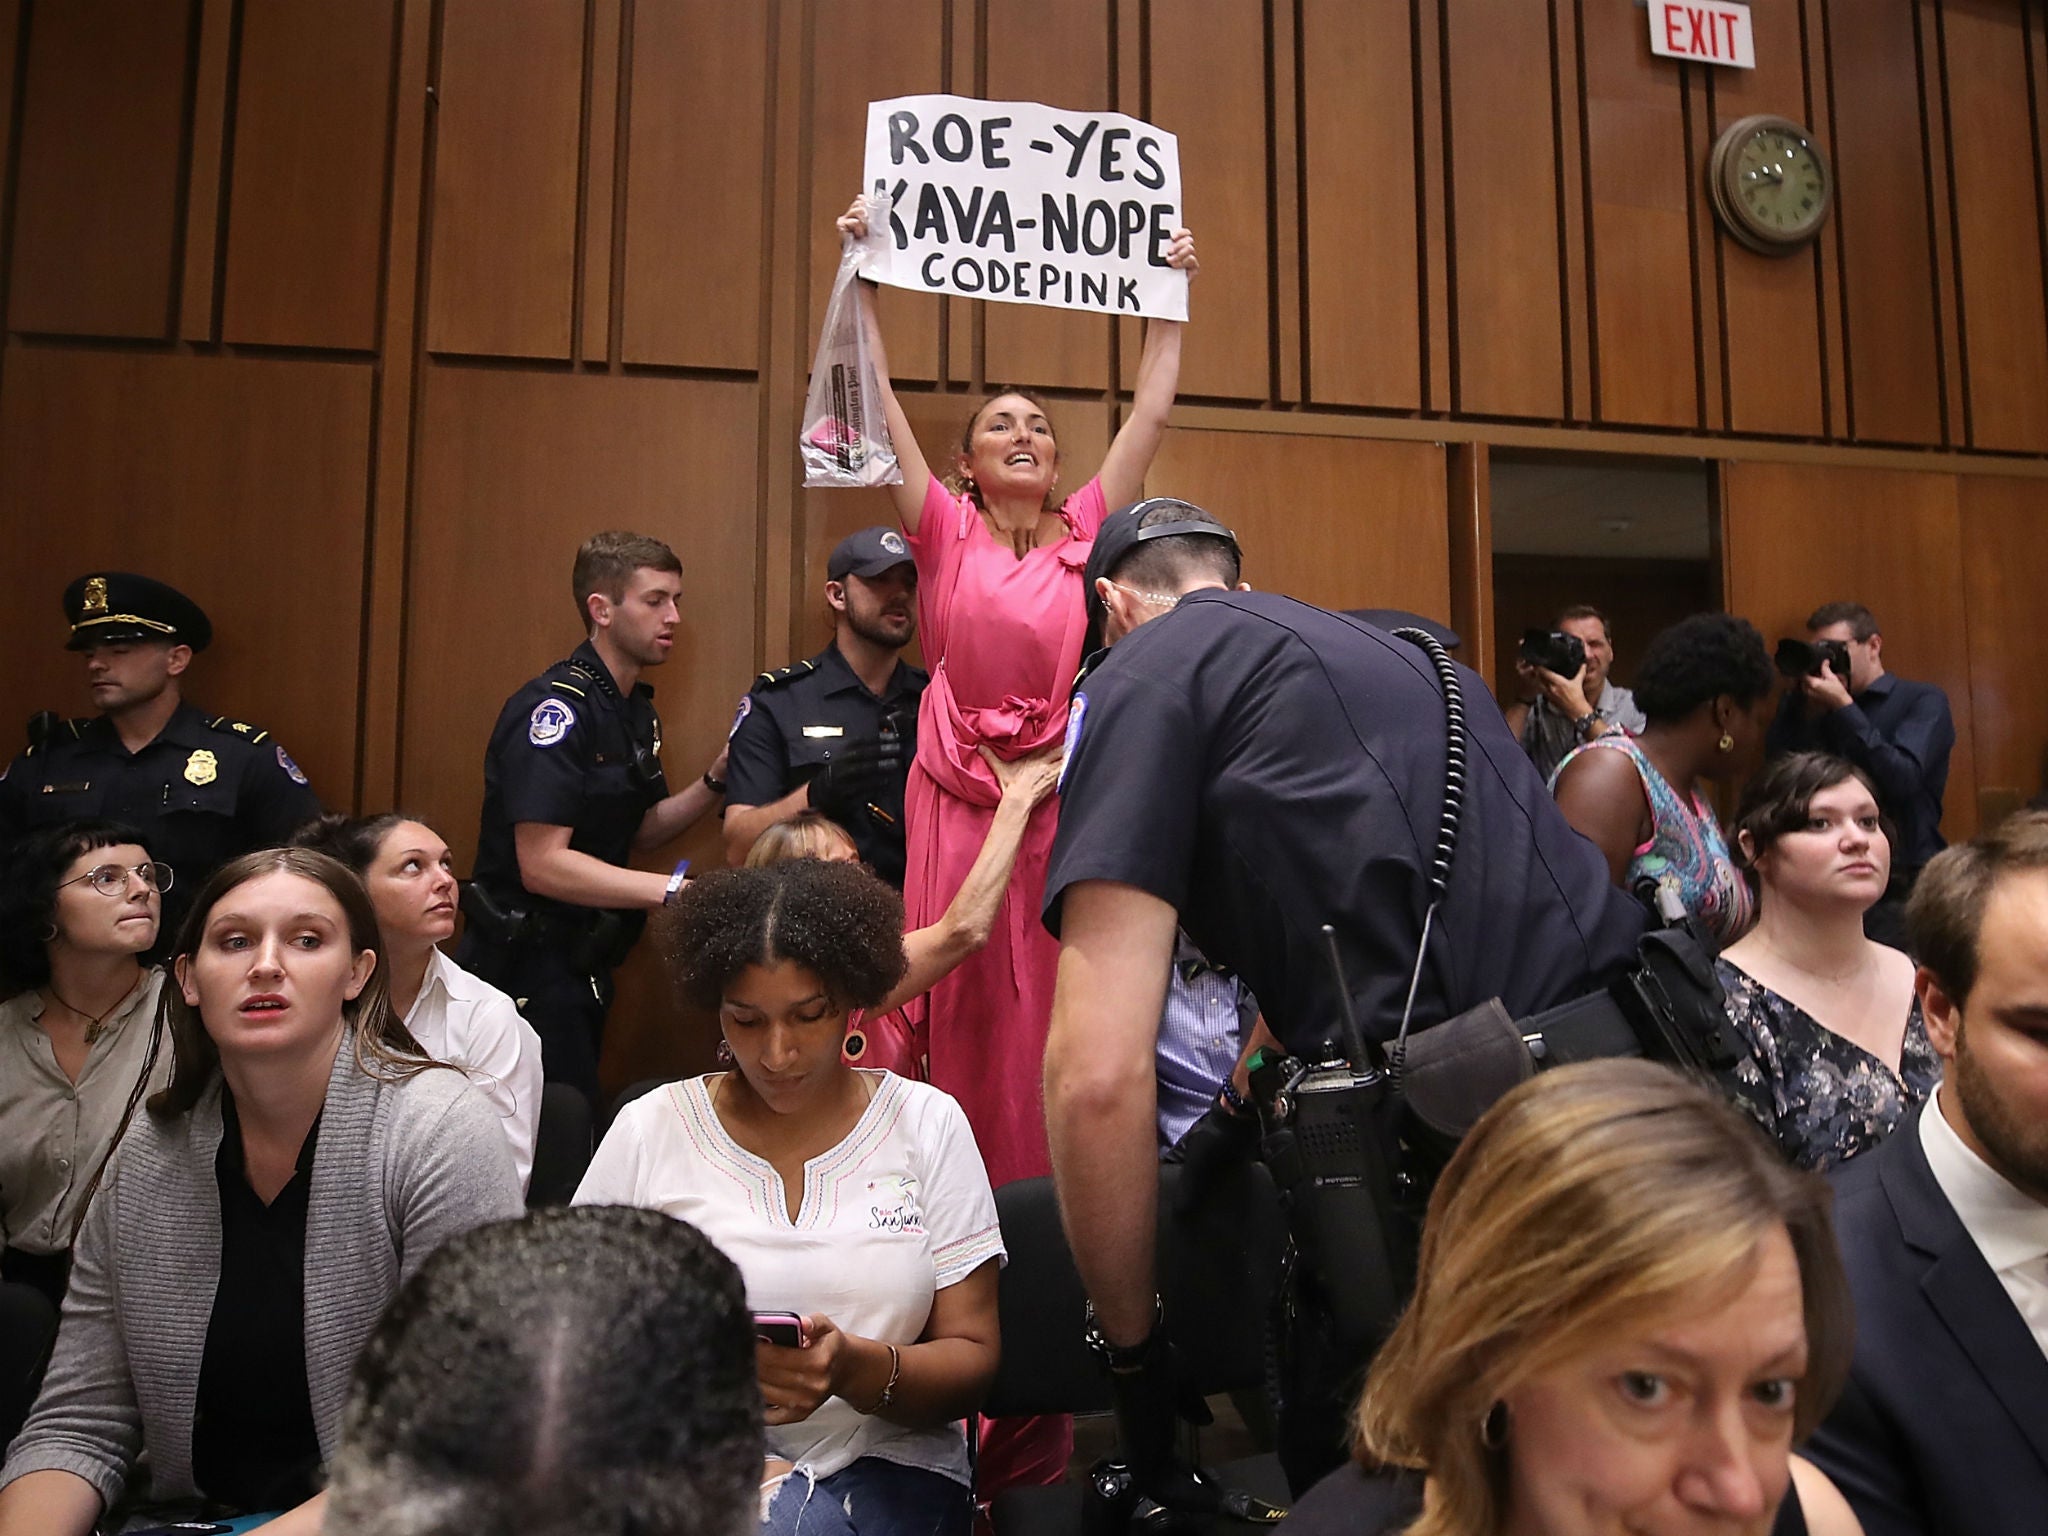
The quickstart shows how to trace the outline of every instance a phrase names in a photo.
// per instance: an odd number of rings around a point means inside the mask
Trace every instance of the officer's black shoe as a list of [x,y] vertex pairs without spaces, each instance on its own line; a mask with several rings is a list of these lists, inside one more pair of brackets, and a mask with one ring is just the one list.
[[1195,1533],[1217,1518],[1257,1525],[1278,1524],[1287,1512],[1244,1491],[1226,1488],[1208,1470],[1197,1467],[1175,1468],[1173,1485],[1160,1487],[1155,1494],[1142,1492],[1127,1463],[1107,1457],[1092,1467],[1083,1493],[1082,1536],[1123,1536],[1126,1532]]
[[[1174,1353],[1162,1328],[1156,1328],[1149,1340],[1114,1363],[1111,1373],[1112,1398],[1123,1459],[1111,1477],[1101,1465],[1090,1479],[1087,1502],[1091,1520],[1122,1517],[1129,1530],[1180,1530],[1182,1522],[1220,1515],[1254,1524],[1275,1524],[1285,1512],[1240,1491],[1226,1488],[1213,1475],[1180,1457],[1175,1442],[1184,1396],[1176,1380]],[[1205,1405],[1200,1420],[1208,1421]]]

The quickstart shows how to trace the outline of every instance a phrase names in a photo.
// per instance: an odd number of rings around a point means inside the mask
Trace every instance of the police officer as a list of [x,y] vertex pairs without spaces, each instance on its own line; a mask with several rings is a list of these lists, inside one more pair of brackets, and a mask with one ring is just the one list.
[[321,814],[321,806],[299,767],[268,732],[243,720],[209,716],[182,698],[182,680],[194,657],[212,641],[211,623],[196,603],[170,586],[140,575],[106,570],[80,577],[66,588],[61,602],[71,630],[66,649],[82,653],[87,682],[99,715],[72,719],[41,713],[30,722],[28,749],[0,775],[0,854],[27,830],[84,817],[105,817],[141,830],[153,858],[172,867],[174,882],[163,901],[164,932],[174,934],[192,897],[218,867],[245,851],[284,842],[298,827]]
[[457,963],[514,997],[542,1040],[545,1079],[570,1083],[596,1101],[602,1027],[611,1001],[613,972],[639,935],[647,913],[681,890],[687,860],[669,875],[626,868],[631,854],[668,843],[718,803],[724,753],[701,778],[671,796],[660,760],[661,731],[643,671],[667,660],[679,618],[681,563],[665,543],[632,533],[606,532],[588,539],[576,554],[572,585],[589,637],[573,653],[513,694],[501,711],[486,751],[484,800],[473,882],[463,891],[467,923]]
[[874,526],[840,540],[829,558],[825,596],[835,620],[834,642],[817,656],[762,676],[740,705],[729,741],[728,796],[724,822],[728,862],[738,865],[764,829],[810,808],[823,813],[848,830],[864,863],[900,890],[905,870],[904,789],[916,746],[916,717],[929,674],[900,660],[915,633],[916,569],[901,533]]
[[[1367,1036],[1395,1034],[1416,958],[1445,789],[1446,711],[1440,681],[1424,651],[1383,631],[1288,598],[1239,589],[1237,541],[1213,516],[1183,502],[1155,499],[1118,512],[1104,523],[1086,571],[1093,616],[1111,649],[1071,700],[1060,823],[1047,877],[1045,921],[1063,942],[1044,1077],[1049,1137],[1063,1217],[1096,1314],[1095,1342],[1116,1374],[1123,1441],[1141,1475],[1147,1432],[1122,1412],[1161,1371],[1153,1267],[1155,1037],[1177,923],[1214,962],[1232,968],[1258,997],[1269,1025],[1291,1052],[1319,1060],[1343,1013],[1322,925],[1334,926],[1352,1006]],[[1630,960],[1645,918],[1610,882],[1601,855],[1567,825],[1495,710],[1472,709],[1460,847],[1421,973],[1413,1026],[1426,1027],[1497,996],[1516,1019],[1587,991]],[[1341,1418],[1330,1424],[1324,1465],[1341,1459]],[[1471,698],[1483,696],[1477,676],[1460,668]],[[1290,1463],[1291,1482],[1315,1470]]]

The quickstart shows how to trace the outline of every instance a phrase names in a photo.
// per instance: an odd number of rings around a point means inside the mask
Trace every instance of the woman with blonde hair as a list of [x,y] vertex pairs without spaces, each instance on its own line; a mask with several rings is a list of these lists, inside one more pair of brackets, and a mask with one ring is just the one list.
[[1821,1180],[1788,1167],[1740,1113],[1703,1087],[1650,1062],[1613,1060],[1559,1068],[1517,1088],[1481,1119],[1449,1164],[1430,1202],[1414,1298],[1372,1368],[1359,1410],[1354,1464],[1317,1485],[1289,1518],[1293,1530],[1420,1536],[1583,1536],[1587,1533],[1860,1533],[1855,1517],[1825,1476],[1791,1454],[1828,1409],[1849,1367],[1853,1319]]

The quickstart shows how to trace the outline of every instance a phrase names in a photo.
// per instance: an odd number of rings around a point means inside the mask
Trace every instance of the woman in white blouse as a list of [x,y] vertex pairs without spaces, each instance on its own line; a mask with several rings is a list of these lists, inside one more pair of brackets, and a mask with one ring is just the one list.
[[427,1056],[462,1069],[498,1112],[514,1156],[523,1190],[530,1178],[543,1081],[540,1039],[507,994],[460,967],[437,947],[455,933],[458,890],[449,847],[430,827],[395,812],[366,817],[325,816],[298,834],[292,841],[338,859],[362,880],[375,910],[386,956],[391,1006]]
[[900,1530],[966,1535],[970,1520],[968,1453],[960,1421],[978,1406],[998,1367],[996,1276],[1003,1252],[991,1187],[963,1112],[951,1097],[927,1085],[846,1064],[840,1050],[849,1014],[884,999],[904,970],[901,898],[857,865],[801,859],[769,867],[715,872],[691,884],[662,917],[673,976],[687,999],[717,1011],[730,1070],[671,1084],[626,1106],[601,1144],[575,1202],[647,1206],[694,1223],[741,1267],[753,1311],[794,1313],[802,1320],[799,1345],[758,1344],[758,1367],[772,1452],[764,1481],[765,1532],[852,1536]]
[[152,861],[139,832],[111,821],[79,820],[32,834],[16,849],[0,904],[0,1069],[0,1233],[6,1245],[0,1269],[8,1281],[30,1284],[61,1303],[75,1227],[88,1190],[130,1103],[147,1087],[161,1087],[170,1065],[168,1052],[151,1054],[151,1036],[164,970],[147,962],[159,936],[161,891],[173,878],[168,867]]

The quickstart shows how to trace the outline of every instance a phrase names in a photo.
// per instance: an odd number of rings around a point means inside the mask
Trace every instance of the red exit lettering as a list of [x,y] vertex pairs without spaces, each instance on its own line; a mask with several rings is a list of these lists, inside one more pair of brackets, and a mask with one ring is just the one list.
[[1659,0],[1652,17],[1652,51],[1666,56],[1753,67],[1753,56],[1745,58],[1747,10],[1711,3],[1687,3],[1683,0]]

